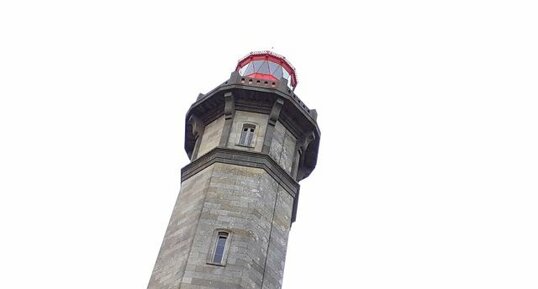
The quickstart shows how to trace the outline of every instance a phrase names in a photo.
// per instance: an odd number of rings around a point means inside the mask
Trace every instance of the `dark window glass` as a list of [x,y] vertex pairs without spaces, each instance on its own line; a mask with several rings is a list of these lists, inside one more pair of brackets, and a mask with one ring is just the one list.
[[213,260],[214,263],[221,264],[223,260],[224,252],[228,235],[228,233],[224,232],[220,232],[219,234],[218,232],[218,237],[217,241],[214,255]]
[[239,144],[245,146],[250,146],[253,139],[255,129],[255,125],[245,124],[242,129],[240,137]]

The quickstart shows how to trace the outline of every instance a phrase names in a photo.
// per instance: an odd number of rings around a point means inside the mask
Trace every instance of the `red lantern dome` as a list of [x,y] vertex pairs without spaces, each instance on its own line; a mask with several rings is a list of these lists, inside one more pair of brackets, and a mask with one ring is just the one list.
[[240,60],[239,61],[236,68],[240,75],[253,78],[266,80],[277,81],[283,78],[287,80],[291,88],[295,89],[297,83],[297,79],[295,69],[284,57],[270,51],[262,51],[258,52],[252,52]]

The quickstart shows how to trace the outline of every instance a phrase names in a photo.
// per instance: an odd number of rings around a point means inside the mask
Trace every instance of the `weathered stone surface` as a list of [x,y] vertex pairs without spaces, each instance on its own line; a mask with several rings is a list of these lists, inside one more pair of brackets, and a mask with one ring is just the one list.
[[[152,276],[148,288],[154,289],[169,288],[263,288],[279,288],[282,279],[288,234],[290,228],[293,203],[293,197],[286,191],[263,169],[216,163],[192,177],[184,182]],[[225,267],[209,264],[215,229],[224,229],[231,232],[229,249]]]
[[203,155],[219,145],[219,142],[221,137],[222,131],[224,124],[224,117],[220,117],[205,126],[205,127],[197,157],[199,157]]
[[273,137],[270,149],[269,154],[286,172],[291,173],[292,168],[294,159],[296,140],[296,138],[289,132],[286,129],[280,122],[277,122],[273,133]]
[[213,168],[209,167],[182,183],[182,186],[167,229],[152,275],[149,283],[148,288],[153,289],[177,289],[179,285],[187,264],[187,258],[191,248],[193,240],[195,236],[200,214],[204,204],[204,199],[209,183]]
[[[263,140],[268,120],[268,115],[257,113],[241,111],[236,111],[234,118],[232,130],[230,133],[228,144],[228,147],[241,150],[251,150],[261,152],[263,144]],[[252,141],[252,145],[253,149],[237,145],[239,144],[239,142],[243,124],[252,124],[256,125],[255,135]]]
[[[298,181],[308,176],[316,165],[320,131],[310,111],[287,86],[259,82],[251,83],[234,71],[229,80],[211,92],[198,98],[188,111],[186,121],[185,148],[192,162],[182,169],[182,186],[147,289],[281,289],[289,230],[296,214],[299,191]],[[251,144],[239,143],[244,124],[255,125]],[[213,258],[219,234],[228,240],[218,256],[223,256],[222,262],[215,263]]]

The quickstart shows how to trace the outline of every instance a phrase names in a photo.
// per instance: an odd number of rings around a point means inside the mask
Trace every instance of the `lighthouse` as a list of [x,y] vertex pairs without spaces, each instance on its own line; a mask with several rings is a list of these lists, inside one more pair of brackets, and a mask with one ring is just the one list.
[[298,182],[309,176],[316,166],[320,136],[316,110],[310,108],[294,93],[298,82],[295,68],[285,57],[269,51],[249,53],[240,60],[228,79],[208,93],[199,95],[186,114],[185,137],[185,150],[191,161],[181,171],[181,188],[149,282],[148,289],[230,289],[234,288],[281,289],[289,233],[297,214],[300,187]]

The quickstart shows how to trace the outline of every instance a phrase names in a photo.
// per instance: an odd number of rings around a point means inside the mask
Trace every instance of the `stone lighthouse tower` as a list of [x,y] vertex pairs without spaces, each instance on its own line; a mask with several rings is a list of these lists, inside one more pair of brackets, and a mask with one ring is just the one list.
[[200,94],[186,114],[185,148],[191,162],[181,170],[181,188],[148,287],[150,289],[233,289],[238,288],[281,289],[289,230],[296,217],[299,195],[299,181],[307,177],[316,166],[320,134],[316,121],[317,111],[308,108],[293,92],[298,82],[294,67],[283,57],[268,51],[251,53],[239,61],[229,79],[205,95]]

